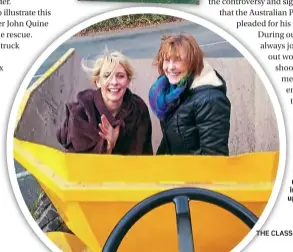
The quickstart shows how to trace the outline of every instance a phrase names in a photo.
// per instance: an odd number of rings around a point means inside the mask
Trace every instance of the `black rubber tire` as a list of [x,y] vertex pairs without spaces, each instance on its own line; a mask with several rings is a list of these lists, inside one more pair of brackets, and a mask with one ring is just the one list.
[[34,218],[37,223],[44,233],[45,232],[49,232],[60,231],[70,233],[72,233],[66,225],[65,223],[48,197],[45,193],[46,192],[42,191],[39,196],[36,203],[36,209],[33,215]]

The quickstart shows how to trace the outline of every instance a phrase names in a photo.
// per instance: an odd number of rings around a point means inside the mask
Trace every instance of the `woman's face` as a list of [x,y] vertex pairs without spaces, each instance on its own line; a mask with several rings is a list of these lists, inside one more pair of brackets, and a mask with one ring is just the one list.
[[186,75],[188,71],[188,67],[186,54],[185,50],[181,47],[179,48],[178,49],[178,55],[175,56],[165,57],[163,63],[163,70],[168,79],[171,85],[172,84],[176,84]]
[[106,102],[122,102],[125,93],[127,88],[129,87],[130,81],[128,76],[124,68],[124,67],[119,64],[114,70],[113,75],[110,80],[105,83],[100,85],[101,89],[101,92],[103,97]]

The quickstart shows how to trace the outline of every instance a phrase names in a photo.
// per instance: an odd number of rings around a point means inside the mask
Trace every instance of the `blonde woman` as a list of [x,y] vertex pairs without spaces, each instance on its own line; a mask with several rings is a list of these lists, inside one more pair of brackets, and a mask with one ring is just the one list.
[[148,109],[144,101],[138,96],[134,94],[128,89],[133,76],[133,70],[127,58],[119,52],[107,53],[96,61],[92,76],[96,89],[88,89],[80,92],[77,96],[77,102],[66,104],[66,118],[64,124],[57,132],[57,137],[62,146],[71,152],[119,154],[131,154],[136,155],[153,153],[151,139],[152,131],[151,122]]

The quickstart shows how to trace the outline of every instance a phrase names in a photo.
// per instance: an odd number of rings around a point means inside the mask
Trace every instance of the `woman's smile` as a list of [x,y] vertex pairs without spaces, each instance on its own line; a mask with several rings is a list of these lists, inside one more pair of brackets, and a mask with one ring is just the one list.
[[180,75],[180,72],[173,72],[167,71],[167,75],[173,76],[177,76]]
[[119,88],[108,88],[108,91],[111,93],[115,93],[113,94],[118,93],[122,90]]

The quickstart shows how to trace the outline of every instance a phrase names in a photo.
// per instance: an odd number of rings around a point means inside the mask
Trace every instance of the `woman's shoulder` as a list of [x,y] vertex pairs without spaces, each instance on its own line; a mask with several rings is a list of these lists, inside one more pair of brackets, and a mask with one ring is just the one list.
[[227,97],[226,92],[218,87],[210,86],[207,85],[207,86],[201,88],[191,93],[191,98],[197,100],[195,99],[203,100],[201,99],[207,100],[211,100],[220,98]]
[[77,114],[81,113],[87,110],[93,106],[94,104],[94,98],[96,90],[92,89],[87,89],[79,92],[76,97],[75,101],[68,102],[66,103],[66,107],[72,112],[76,113]]
[[186,107],[193,111],[200,111],[203,113],[208,113],[209,111],[222,110],[229,111],[231,107],[231,104],[229,99],[224,92],[216,88],[206,88],[198,92],[193,92],[193,93],[189,98],[185,106]]
[[219,99],[226,97],[227,88],[226,83],[226,82],[222,76],[215,70],[205,61],[204,63],[204,67],[200,75],[194,78],[194,79],[190,87],[190,93],[192,97],[192,99],[200,102],[201,101],[206,101],[206,102]]
[[98,91],[94,89],[87,89],[83,90],[79,92],[78,91],[77,98],[77,102],[90,101],[88,100],[93,101],[95,93]]
[[86,89],[77,93],[76,98],[74,101],[67,102],[66,104],[72,106],[77,106],[79,104],[81,105],[85,103],[92,102],[94,101],[94,98],[96,90],[92,89]]

